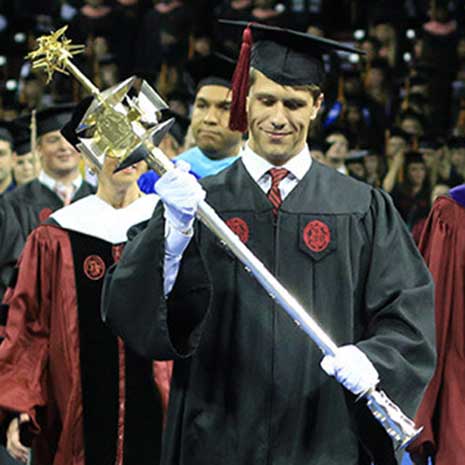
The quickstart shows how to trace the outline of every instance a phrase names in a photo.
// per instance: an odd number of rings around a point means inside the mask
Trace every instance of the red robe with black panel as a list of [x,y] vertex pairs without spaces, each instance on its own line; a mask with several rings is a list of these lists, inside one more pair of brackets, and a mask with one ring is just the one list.
[[[157,463],[161,430],[161,420],[153,427],[161,411],[161,406],[166,407],[170,375],[170,365],[144,361],[124,346],[100,321],[99,308],[100,290],[105,269],[119,259],[120,248],[98,238],[46,224],[35,229],[28,238],[20,260],[18,277],[15,287],[8,292],[7,298],[10,309],[3,342],[0,347],[0,415],[24,412],[31,416],[31,432],[37,435],[34,444],[36,465],[92,465],[97,457],[99,465],[133,463],[125,461],[138,454],[137,463]],[[141,398],[153,400],[150,404],[141,405]],[[145,382],[138,384],[141,374],[146,373]],[[105,381],[107,375],[112,383]],[[101,389],[97,382],[105,385]]]

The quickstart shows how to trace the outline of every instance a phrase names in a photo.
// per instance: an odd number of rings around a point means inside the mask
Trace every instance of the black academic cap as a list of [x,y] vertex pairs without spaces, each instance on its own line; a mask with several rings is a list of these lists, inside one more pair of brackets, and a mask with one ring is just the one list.
[[412,136],[400,128],[398,127],[394,127],[390,129],[389,134],[389,138],[396,137],[402,138],[403,139],[408,143],[412,142],[411,141]]
[[421,137],[418,144],[418,150],[438,150],[441,145],[440,144],[437,140],[429,137]]
[[224,55],[218,53],[214,53],[204,57],[190,61],[186,66],[186,70],[189,80],[188,84],[195,93],[202,87],[209,85],[217,85],[230,89],[232,85],[231,82],[234,72],[235,66],[235,61]]
[[340,134],[344,136],[349,142],[350,140],[350,135],[346,128],[341,126],[331,126],[326,129],[325,134],[325,141],[330,135],[335,134]]
[[14,149],[17,155],[21,156],[26,154],[31,151],[31,132],[30,127],[31,119],[31,115],[27,114],[16,118],[13,122],[13,127]]
[[461,149],[465,148],[465,137],[453,136],[455,137],[452,137],[448,140],[447,145],[450,149]]
[[8,142],[12,145],[13,145],[12,124],[11,122],[4,121],[0,121],[0,141],[4,141]]
[[323,57],[327,53],[340,51],[350,53],[363,54],[364,52],[338,42],[297,31],[255,23],[250,23],[239,21],[219,20],[223,24],[243,28],[243,40],[240,54],[232,82],[233,97],[230,122],[231,129],[243,132],[247,129],[246,104],[246,99],[248,91],[249,69],[253,67],[278,84],[288,86],[321,85],[325,77]]
[[75,104],[62,104],[64,105],[53,106],[37,112],[36,119],[37,117],[37,137],[40,137],[47,133],[52,131],[61,130],[65,124],[68,122],[75,107]]
[[412,163],[424,163],[423,155],[420,152],[416,151],[410,151],[405,153],[405,166],[406,166]]
[[351,150],[348,154],[347,158],[343,162],[347,165],[360,163],[364,164],[364,158],[370,154],[368,150],[364,150],[359,149],[355,150]]
[[424,127],[426,123],[422,115],[410,108],[406,108],[408,109],[404,111],[400,114],[400,118],[401,120],[410,119],[415,119]]
[[384,71],[388,71],[390,70],[390,66],[388,61],[386,59],[382,58],[375,58],[370,64],[370,68],[375,69],[380,69]]
[[320,151],[324,153],[326,152],[328,148],[328,144],[327,142],[315,139],[309,139],[308,142],[309,148],[310,146],[310,151]]
[[174,123],[169,130],[169,135],[170,133],[181,147],[184,143],[185,137],[190,124],[190,119],[179,115],[173,114],[168,116],[172,116],[176,119]]

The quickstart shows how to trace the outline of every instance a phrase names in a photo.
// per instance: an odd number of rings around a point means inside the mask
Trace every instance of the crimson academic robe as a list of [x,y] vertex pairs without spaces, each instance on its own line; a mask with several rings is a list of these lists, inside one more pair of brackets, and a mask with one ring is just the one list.
[[[18,277],[14,289],[8,291],[7,298],[10,309],[3,342],[0,346],[0,411],[4,414],[15,412],[27,412],[32,418],[30,432],[38,436],[35,444],[37,465],[121,465],[125,464],[150,465],[158,463],[162,425],[162,404],[166,403],[170,371],[169,365],[157,364],[156,369],[150,360],[144,360],[129,349],[104,326],[100,317],[100,294],[105,270],[119,259],[122,246],[82,232],[47,224],[38,226],[29,236],[20,260]],[[73,209],[72,214],[77,213],[76,204],[62,210]],[[81,210],[81,223],[86,212]]]
[[419,247],[432,274],[435,284],[435,305],[438,360],[435,373],[429,385],[416,417],[417,424],[425,426],[420,438],[409,448],[418,463],[427,463],[427,457],[434,457],[434,465],[462,465],[465,461],[465,430],[464,426],[465,404],[465,291],[465,201],[465,197],[462,193],[462,204],[450,197],[440,197],[434,204],[426,224]]
[[[325,465],[395,464],[396,460],[390,439],[366,408],[320,369],[321,352],[204,225],[197,223],[194,237],[185,251],[175,285],[167,299],[163,299],[164,227],[162,205],[144,230],[128,243],[118,266],[108,272],[103,293],[103,309],[108,323],[136,352],[159,359],[175,359],[161,465],[266,465],[312,464]],[[200,180],[207,192],[207,201],[339,345],[356,344],[371,360],[380,374],[381,388],[412,418],[434,369],[434,336],[433,287],[430,275],[406,227],[386,194],[314,161],[309,171],[282,203],[276,222],[268,199],[239,160],[219,174]]]

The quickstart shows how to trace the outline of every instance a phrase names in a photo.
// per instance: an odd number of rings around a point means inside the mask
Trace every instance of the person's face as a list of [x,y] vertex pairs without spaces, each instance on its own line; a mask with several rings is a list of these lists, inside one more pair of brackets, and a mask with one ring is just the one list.
[[237,147],[241,140],[241,133],[229,129],[229,121],[231,101],[231,91],[227,87],[216,85],[207,85],[200,88],[196,96],[192,115],[191,126],[194,139],[199,148],[213,158],[222,158],[233,155],[237,155],[237,153],[232,153]]
[[426,166],[429,168],[433,167],[435,164],[437,159],[435,150],[431,149],[421,149],[420,152],[421,153]]
[[393,157],[398,153],[407,149],[407,144],[406,142],[403,138],[395,136],[390,138],[389,138],[387,143],[386,150],[386,155],[389,159]]
[[361,114],[359,108],[356,106],[349,106],[347,109],[347,113],[346,117],[347,121],[350,125],[358,125],[361,120]]
[[15,155],[13,161],[14,159],[13,171],[15,180],[18,185],[22,185],[27,183],[31,181],[36,177],[38,173],[37,168],[37,158],[30,152],[21,156]]
[[374,68],[369,71],[367,81],[367,86],[373,88],[377,88],[381,87],[384,81],[384,74],[382,70],[377,68]]
[[365,58],[366,61],[369,62],[373,61],[377,56],[377,51],[374,45],[371,41],[364,41],[361,45],[361,49],[366,53]]
[[345,95],[350,96],[358,96],[362,94],[363,92],[363,82],[362,80],[355,77],[349,77],[344,80],[344,91]]
[[26,100],[36,100],[43,92],[43,87],[42,83],[38,80],[29,80],[25,82],[24,87],[24,93]]
[[177,156],[181,152],[180,147],[178,143],[174,137],[170,134],[168,132],[162,140],[159,145],[160,150],[171,159],[172,159]]
[[116,158],[112,158],[107,156],[104,160],[101,170],[99,170],[98,175],[99,184],[114,189],[118,189],[127,188],[136,183],[140,176],[147,171],[147,164],[143,161],[134,164],[116,173],[113,172],[118,167],[119,162]]
[[330,134],[326,140],[330,145],[329,149],[326,153],[327,159],[335,161],[341,161],[345,159],[348,154],[349,146],[347,138],[343,134],[339,134]]
[[364,158],[364,162],[365,168],[367,175],[373,175],[377,174],[379,164],[379,160],[377,155],[368,155]]
[[169,101],[169,106],[171,111],[176,114],[179,115],[186,117],[188,116],[188,109],[186,103],[181,100],[175,99],[173,99]]
[[12,172],[13,164],[13,154],[11,145],[8,141],[0,140],[0,182],[2,182],[10,176]]
[[374,32],[375,36],[381,43],[385,44],[391,40],[393,38],[394,32],[392,28],[389,24],[380,24],[375,27]]
[[465,168],[465,149],[460,148],[462,149],[455,149],[451,150],[451,164],[457,169],[461,171]]
[[322,163],[326,162],[325,161],[325,156],[323,151],[311,149],[311,154],[312,158]]
[[459,40],[457,47],[457,53],[458,57],[461,61],[465,61],[465,38],[463,38]]
[[54,175],[60,177],[70,173],[77,169],[80,158],[80,154],[76,151],[72,145],[68,143],[58,130],[44,134],[40,139],[38,145],[42,166],[46,173],[53,177]]
[[269,79],[260,72],[256,71],[256,80],[249,90],[248,107],[249,135],[249,142],[251,149],[274,165],[281,165],[301,151],[305,145],[311,121],[315,119],[323,101],[322,96],[315,101],[309,91],[297,89],[289,86],[282,86]]
[[402,121],[401,125],[401,129],[407,133],[413,135],[419,136],[422,135],[423,131],[422,127],[418,120],[417,120],[413,118],[407,118]]
[[410,182],[414,186],[421,186],[426,178],[426,166],[422,163],[409,163],[407,170],[407,176]]
[[359,163],[352,163],[347,166],[347,168],[350,174],[360,179],[364,179],[366,175],[365,167],[362,161]]

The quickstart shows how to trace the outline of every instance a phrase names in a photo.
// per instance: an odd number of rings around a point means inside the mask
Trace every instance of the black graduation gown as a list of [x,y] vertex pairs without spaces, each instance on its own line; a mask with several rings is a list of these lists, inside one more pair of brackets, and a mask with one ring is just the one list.
[[[184,254],[177,280],[167,301],[163,297],[164,224],[161,206],[144,231],[128,244],[118,266],[107,275],[103,295],[103,311],[113,330],[138,352],[152,358],[176,358],[161,465],[246,464],[274,464],[351,465],[367,463],[370,454],[376,464],[396,464],[391,441],[362,404],[319,368],[321,354],[313,342],[308,339],[204,226],[197,223],[195,236]],[[324,328],[338,345],[355,344],[369,357],[379,371],[382,389],[408,414],[413,417],[434,367],[433,289],[430,276],[408,232],[387,195],[313,161],[311,169],[282,203],[275,228],[270,202],[239,161],[218,175],[202,179],[209,203]]]
[[[38,180],[36,179],[20,187],[5,196],[5,200],[10,204],[15,215],[20,225],[23,236],[25,239],[35,227],[46,220],[51,213],[64,206],[63,202],[59,196]],[[95,188],[84,180],[72,199],[73,202],[91,194],[95,193]]]
[[[0,238],[2,239],[0,247],[0,302],[13,274],[13,269],[24,245],[27,237],[35,227],[46,220],[52,213],[65,205],[58,195],[36,179],[3,196],[0,205]],[[73,202],[95,192],[95,188],[84,180],[73,198]]]

